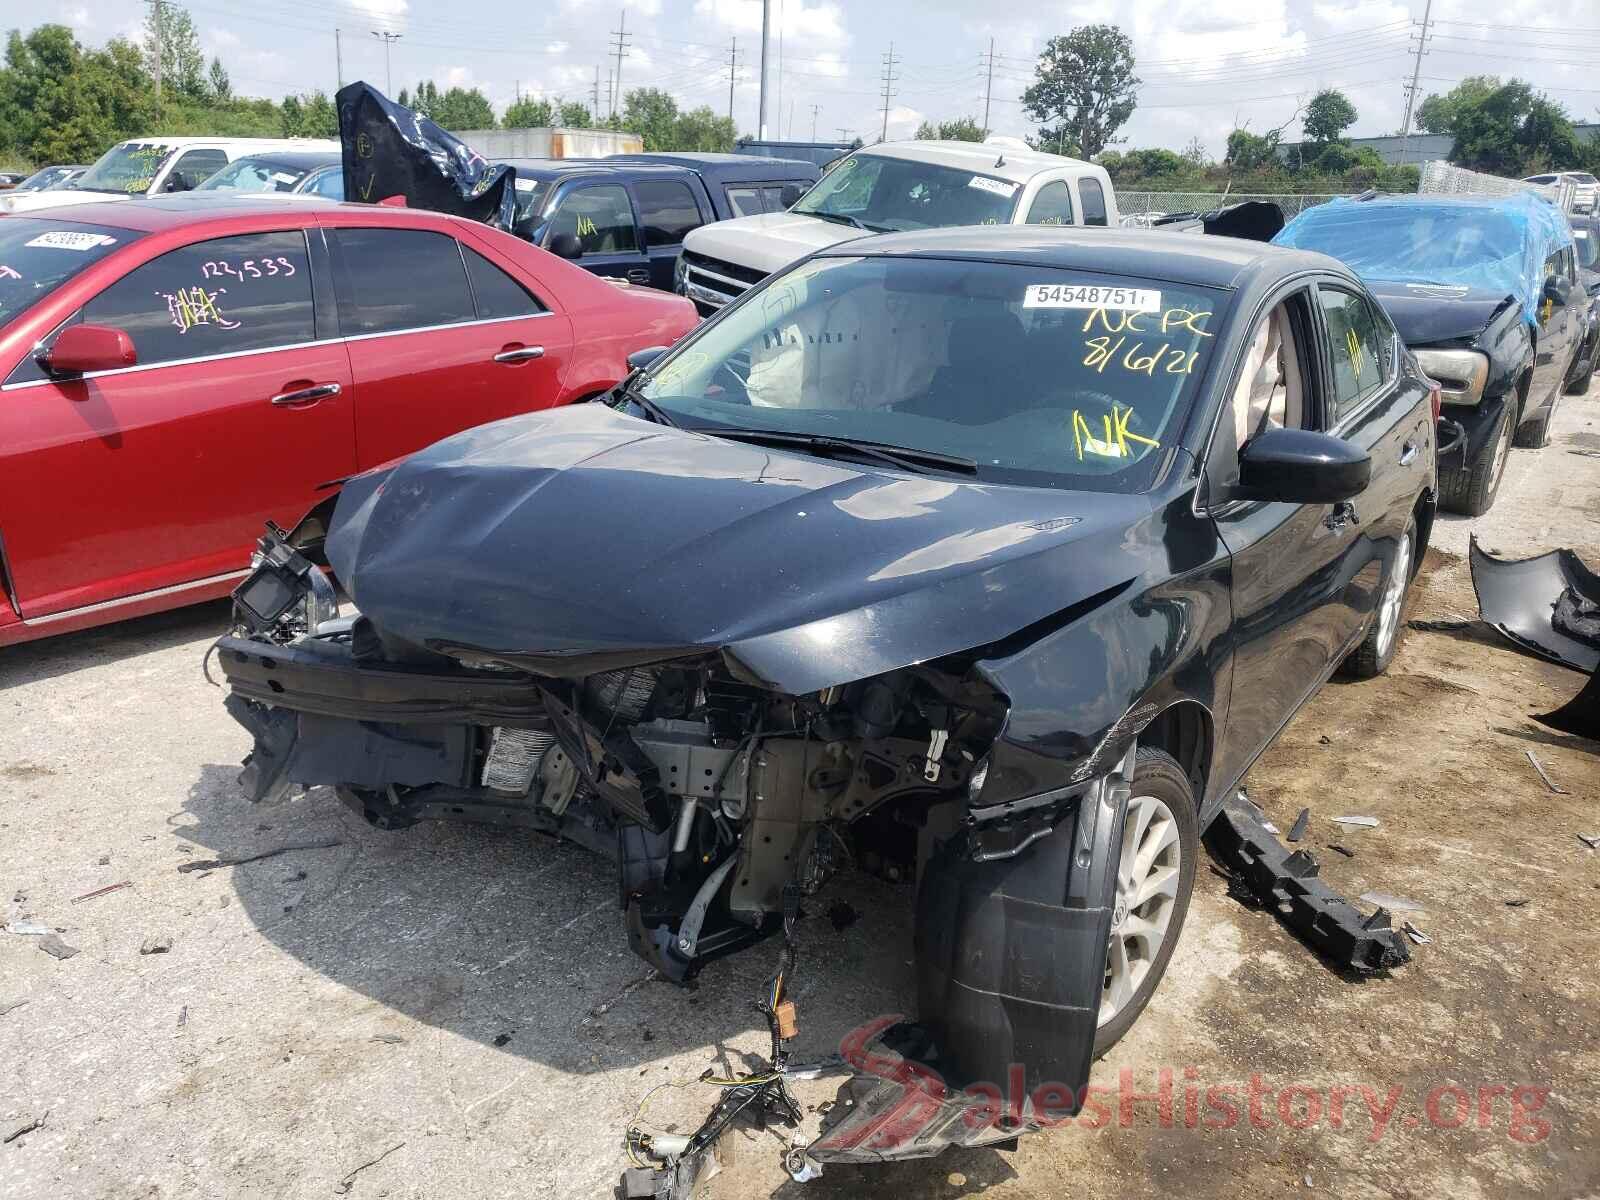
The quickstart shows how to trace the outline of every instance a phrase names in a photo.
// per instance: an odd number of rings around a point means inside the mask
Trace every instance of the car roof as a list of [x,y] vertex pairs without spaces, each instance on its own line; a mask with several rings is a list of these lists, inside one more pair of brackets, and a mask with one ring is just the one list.
[[250,154],[235,160],[235,163],[246,161],[258,162],[271,166],[280,166],[292,169],[306,171],[320,167],[342,163],[342,153],[327,151],[271,151]]
[[955,227],[885,234],[848,241],[818,253],[824,257],[879,256],[915,256],[968,259],[1088,271],[1217,288],[1236,288],[1248,277],[1268,272],[1287,274],[1314,269],[1350,276],[1348,270],[1332,258],[1313,252],[1289,249],[1258,241],[1161,231],[1107,229],[1075,230],[1064,227],[1006,225]]
[[746,180],[754,182],[789,176],[797,172],[812,178],[818,173],[817,165],[807,160],[725,153],[694,153],[646,152],[637,154],[622,154],[609,156],[603,161],[609,164],[654,163],[671,166],[681,166],[726,182]]
[[1024,183],[1041,172],[1070,168],[1097,172],[1101,169],[1083,160],[1016,147],[1009,144],[935,140],[913,140],[901,142],[883,142],[854,151],[854,155],[880,155],[931,163]]
[[597,158],[566,158],[560,159],[509,158],[495,160],[496,164],[513,166],[521,177],[555,178],[579,174],[606,177],[691,177],[695,173],[683,165],[648,162],[619,163]]
[[385,223],[437,226],[437,222],[456,219],[447,215],[426,210],[338,201],[311,195],[284,193],[242,193],[220,190],[182,193],[122,201],[66,205],[2,216],[0,220],[66,221],[153,233],[212,223],[223,224],[254,216],[279,216],[300,206],[308,211],[344,208],[358,210],[365,216],[381,216]]

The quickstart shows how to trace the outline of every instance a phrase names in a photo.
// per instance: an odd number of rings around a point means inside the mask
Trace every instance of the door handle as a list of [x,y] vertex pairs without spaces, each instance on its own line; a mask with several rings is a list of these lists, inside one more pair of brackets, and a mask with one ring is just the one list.
[[522,347],[505,349],[495,355],[493,361],[500,363],[516,363],[543,357],[545,353],[545,348],[541,346]]
[[1405,466],[1415,461],[1420,451],[1419,445],[1415,442],[1407,442],[1403,447],[1399,459],[1400,465]]
[[280,393],[271,398],[270,403],[275,406],[288,407],[296,407],[309,406],[326,397],[338,396],[341,392],[341,385],[337,383],[325,383]]
[[640,284],[648,283],[650,279],[650,274],[648,270],[638,268],[628,270],[627,277],[630,282]]
[[1359,518],[1353,504],[1349,502],[1340,502],[1333,505],[1323,523],[1329,530],[1336,531],[1341,530],[1348,525],[1359,524]]

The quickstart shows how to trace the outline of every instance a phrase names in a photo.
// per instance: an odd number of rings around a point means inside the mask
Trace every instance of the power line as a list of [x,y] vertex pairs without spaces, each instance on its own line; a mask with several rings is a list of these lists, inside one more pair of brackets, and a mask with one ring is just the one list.
[[616,65],[611,96],[610,114],[615,117],[621,94],[622,62],[628,55],[628,40],[630,36],[625,29],[626,7],[620,10],[619,29],[611,32],[615,40],[613,47],[616,59]]

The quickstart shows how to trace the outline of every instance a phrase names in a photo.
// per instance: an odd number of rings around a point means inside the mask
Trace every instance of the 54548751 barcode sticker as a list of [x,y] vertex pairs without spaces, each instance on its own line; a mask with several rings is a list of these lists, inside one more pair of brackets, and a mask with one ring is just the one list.
[[1104,309],[1148,313],[1161,311],[1161,294],[1159,290],[1140,289],[1117,286],[1098,285],[1031,284],[1026,288],[1023,300],[1023,308],[1063,308]]
[[77,231],[50,231],[34,237],[25,244],[29,247],[65,249],[79,251],[85,251],[114,244],[117,239],[111,236]]
[[1008,198],[1014,195],[1019,185],[1015,183],[975,175],[969,181],[968,187],[989,192],[999,196]]

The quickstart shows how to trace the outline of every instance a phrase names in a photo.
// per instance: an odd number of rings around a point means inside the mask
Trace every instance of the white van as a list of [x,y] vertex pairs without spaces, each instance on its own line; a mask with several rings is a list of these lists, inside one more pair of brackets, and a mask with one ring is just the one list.
[[234,160],[254,153],[289,150],[339,152],[341,143],[335,139],[280,139],[153,136],[122,141],[108,150],[68,188],[13,195],[0,195],[0,212],[20,212],[65,205],[105,201],[189,190]]
[[1025,143],[1009,138],[983,142],[921,140],[879,144],[857,150],[828,172],[786,211],[749,216],[702,226],[687,235],[675,278],[676,290],[694,301],[704,316],[721,307],[767,276],[815,250],[874,233],[960,225],[1000,224],[1116,227],[1121,221],[1108,172],[1091,162],[1030,150]]

